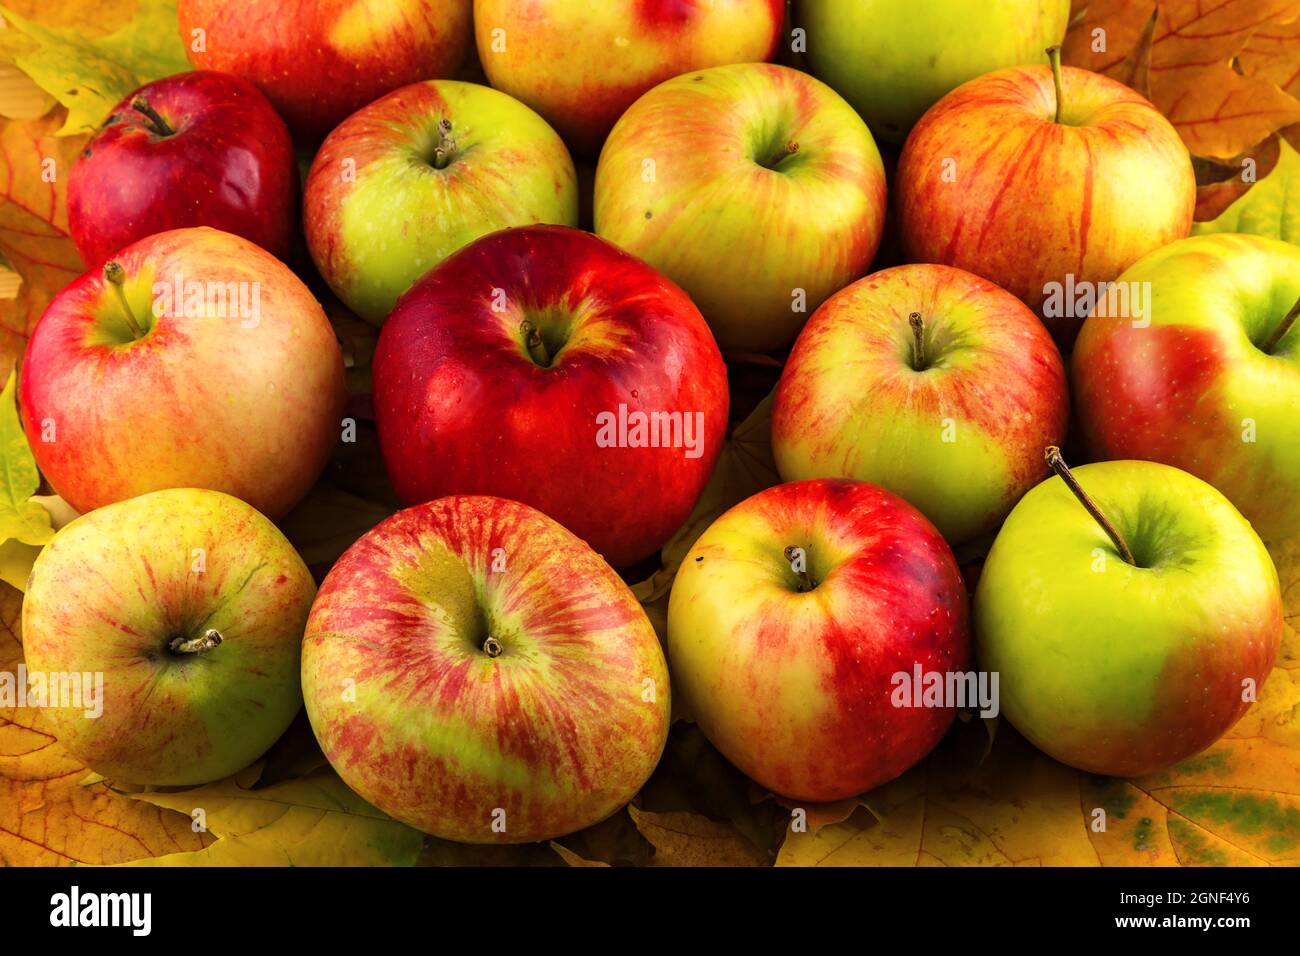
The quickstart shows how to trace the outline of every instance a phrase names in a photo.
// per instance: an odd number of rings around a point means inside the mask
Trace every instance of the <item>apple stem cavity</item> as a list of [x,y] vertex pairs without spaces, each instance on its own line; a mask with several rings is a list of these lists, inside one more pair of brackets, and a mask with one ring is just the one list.
[[1060,123],[1063,110],[1063,91],[1061,57],[1061,47],[1053,46],[1046,49],[1051,67],[1054,81],[1056,102],[1055,123]]
[[917,371],[923,371],[927,368],[924,344],[924,322],[920,312],[912,312],[909,316],[909,324],[912,330],[914,339],[912,361],[913,369]]
[[763,166],[770,170],[775,170],[785,159],[798,153],[800,149],[799,142],[792,140],[788,140],[782,144],[769,160]]
[[1295,324],[1300,315],[1300,299],[1298,299],[1281,321],[1261,346],[1262,351],[1271,354],[1285,337]]
[[503,653],[504,649],[503,645],[495,638],[489,636],[485,641],[482,647],[483,651],[490,658],[497,658]]
[[539,329],[531,320],[525,319],[521,324],[520,329],[524,337],[526,348],[531,359],[540,367],[549,368],[551,363],[551,357]]
[[121,265],[114,261],[109,261],[103,268],[103,277],[113,288],[124,316],[134,338],[138,339],[144,336],[145,331],[132,312],[124,291],[125,271]]
[[435,169],[444,170],[454,161],[457,145],[452,133],[452,124],[449,119],[443,118],[438,125],[439,140],[434,149],[432,164]]
[[1055,474],[1060,477],[1074,495],[1108,536],[1126,563],[1133,566],[1138,566],[1133,553],[1119,531],[1104,513],[1095,501],[1082,487],[1064,460],[1059,448],[1055,446],[1049,446],[1045,452],[1046,462]]
[[144,115],[149,122],[151,131],[156,135],[162,137],[173,136],[175,132],[156,110],[141,98],[136,97],[131,104],[131,108]]
[[801,549],[794,546],[784,548],[784,556],[791,566],[799,582],[798,589],[800,593],[805,593],[816,589],[816,582],[813,581],[806,568],[797,568],[795,564]]
[[201,636],[189,639],[179,637],[172,640],[167,647],[175,654],[195,654],[212,649],[223,643],[224,638],[218,630],[209,628]]

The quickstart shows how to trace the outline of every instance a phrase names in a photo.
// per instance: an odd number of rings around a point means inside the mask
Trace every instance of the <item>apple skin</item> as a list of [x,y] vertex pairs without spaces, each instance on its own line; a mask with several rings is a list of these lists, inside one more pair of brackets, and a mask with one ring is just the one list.
[[[1198,475],[1227,496],[1268,540],[1280,540],[1300,532],[1300,324],[1294,325],[1270,355],[1259,349],[1300,296],[1300,249],[1289,243],[1255,236],[1222,234],[1188,238],[1150,254],[1125,272],[1120,281],[1151,283],[1150,327],[1135,327],[1131,320],[1092,315],[1077,340],[1072,366],[1079,418],[1089,449],[1101,458],[1138,458],[1166,463]],[[1254,423],[1254,442],[1244,440],[1248,420]]]
[[[374,406],[382,452],[392,486],[405,505],[461,493],[493,495],[520,501],[545,512],[581,538],[616,567],[626,567],[658,550],[686,519],[706,485],[722,445],[729,405],[725,366],[702,317],[684,293],[650,267],[589,234],[561,227],[537,226],[502,231],[475,242],[427,274],[401,301],[381,332],[373,362]],[[622,405],[648,413],[679,411],[701,424],[697,458],[680,447],[600,447],[597,417]],[[547,368],[529,356],[520,327],[525,318],[537,323],[544,337],[567,342]]]
[[[954,716],[953,708],[895,707],[891,702],[894,673],[967,671],[969,640],[966,590],[950,549],[934,527],[904,500],[869,483],[823,478],[780,485],[753,496],[725,513],[693,544],[674,581],[668,611],[668,645],[674,688],[711,742],[744,773],[779,795],[798,800],[827,801],[855,795],[896,777],[922,759],[944,735]],[[801,593],[785,548],[803,547],[815,589]]]
[[1000,708],[1017,730],[1054,759],[1091,773],[1134,777],[1164,769],[1205,749],[1246,712],[1242,681],[1249,677],[1261,688],[1278,652],[1283,623],[1279,579],[1265,547],[1240,513],[1213,487],[1179,469],[1145,461],[1113,461],[1077,467],[1073,474],[1117,528],[1141,567],[1127,565],[1108,537],[1057,476],[1030,491],[1013,510],[996,539],[984,565],[974,600],[976,655],[982,669],[1000,673]]
[[[671,711],[668,671],[656,633],[627,585],[596,554],[554,521],[524,505],[496,497],[448,497],[399,512],[364,535],[331,569],[312,609],[303,643],[302,678],[308,716],[322,749],[345,782],[368,801],[397,819],[441,838],[470,843],[525,843],[563,835],[599,822],[632,799],[653,771],[666,743]],[[504,833],[493,830],[494,814],[504,810]],[[487,639],[498,639],[501,653],[490,657]]]
[[609,0],[596,5],[576,4],[568,0],[474,0],[474,20],[480,60],[492,85],[523,101],[547,119],[579,154],[595,157],[614,123],[641,94],[671,77],[710,66],[771,60],[780,44],[785,11],[784,0]]
[[[618,121],[601,154],[595,183],[595,232],[650,263],[684,288],[701,309],[722,348],[766,352],[790,345],[808,315],[796,310],[795,290],[805,290],[807,312],[815,310],[826,298],[865,273],[879,245],[885,216],[885,179],[880,156],[868,128],[834,91],[809,75],[775,64],[747,64],[717,67],[671,79],[642,96]],[[791,142],[799,149],[768,169],[775,155]],[[653,157],[654,176],[646,177],[644,163]]]
[[795,0],[794,22],[807,31],[807,55],[811,72],[833,87],[855,108],[876,136],[900,144],[921,115],[943,96],[965,82],[992,71],[1025,64],[1047,64],[1046,48],[1062,43],[1069,18],[1070,0],[1001,0],[976,4],[961,0]]
[[[300,708],[300,641],[315,592],[314,582],[302,559],[275,526],[246,503],[215,491],[167,488],[82,515],[59,531],[36,559],[23,604],[23,648],[28,672],[102,673],[102,715],[88,719],[82,707],[48,709],[58,742],[94,771],[117,782],[169,786],[199,785],[226,777],[255,762],[285,731]],[[172,640],[200,637],[215,628],[223,639],[217,646],[187,654],[171,650]]]
[[[88,269],[98,269],[119,249],[145,237],[180,227],[209,226],[245,237],[283,260],[288,258],[297,224],[299,172],[289,132],[271,105],[255,87],[238,77],[202,70],[170,77],[146,85],[124,99],[87,143],[68,177],[68,211],[70,232]],[[173,135],[160,135],[145,114],[131,107],[134,101],[143,101],[166,122]]]
[[[784,481],[832,476],[869,481],[896,493],[919,508],[954,545],[995,529],[1023,494],[1049,474],[1042,449],[1062,442],[1068,423],[1068,389],[1062,360],[1046,329],[1018,299],[989,282],[964,271],[937,265],[906,265],[878,272],[837,293],[816,312],[800,335],[782,373],[773,404],[772,443],[777,468]],[[914,334],[908,322],[911,312],[921,313],[926,341],[923,372],[913,368]]]
[[[474,239],[507,227],[542,223],[578,225],[578,188],[573,163],[560,137],[535,113],[509,96],[482,85],[453,81],[414,84],[394,92],[353,115],[327,138],[312,164],[305,188],[304,216],[308,246],[320,272],[338,296],[363,319],[380,325],[402,293],[429,269]],[[450,121],[456,148],[452,162],[441,170],[430,164],[440,122]]]
[[[87,273],[67,286],[48,306],[28,342],[19,383],[23,427],[41,472],[71,506],[82,513],[154,490],[173,487],[210,488],[240,497],[274,520],[284,515],[312,487],[338,440],[345,395],[343,359],[336,337],[319,304],[296,276],[269,253],[245,239],[203,226],[160,233],[128,246],[112,258],[125,270],[124,292],[135,316],[149,324],[145,337],[132,340],[113,290],[100,272]],[[154,317],[155,282],[171,284],[178,273],[187,282],[244,284],[250,305],[256,288],[259,315],[255,326],[247,327],[239,316],[194,318],[177,313]]]
[[[909,261],[954,265],[999,283],[1041,315],[1048,282],[1110,282],[1142,256],[1187,235],[1192,225],[1196,185],[1188,151],[1168,121],[1136,92],[1104,76],[1076,68],[1062,67],[1065,107],[1062,124],[1055,123],[1056,99],[1051,70],[1045,66],[1000,70],[963,84],[928,111],[910,134],[899,162],[896,190],[903,246]],[[1044,318],[1063,348],[1073,341],[1083,317]]]
[[[471,39],[471,0],[389,0],[360,4],[347,0],[242,0],[238,5],[225,0],[178,0],[180,34],[194,67],[234,74],[253,82],[267,95],[302,145],[314,145],[348,115],[394,89],[419,81],[455,75],[469,51]],[[195,50],[195,29],[204,31],[205,50]]]

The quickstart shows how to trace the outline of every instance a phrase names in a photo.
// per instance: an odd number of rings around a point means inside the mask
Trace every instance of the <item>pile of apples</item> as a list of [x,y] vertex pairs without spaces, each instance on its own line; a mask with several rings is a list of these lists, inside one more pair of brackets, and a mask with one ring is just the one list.
[[[1189,154],[1170,124],[1133,90],[1058,61],[1069,0],[918,4],[901,0],[797,0],[789,33],[784,0],[397,0],[361,5],[180,0],[178,25],[196,71],[150,83],[122,101],[88,144],[68,184],[71,229],[89,270],[54,299],[31,337],[21,371],[21,418],[43,476],[80,513],[38,557],[22,613],[29,670],[104,672],[103,717],[58,710],[60,741],[95,771],[132,784],[195,785],[234,773],[266,752],[303,704],[324,753],[348,785],[391,816],[444,838],[473,842],[539,841],[594,824],[631,800],[654,770],[666,741],[675,693],[721,752],[762,786],[802,802],[854,795],[900,775],[937,745],[961,704],[945,692],[976,672],[997,672],[1001,713],[1045,753],[1087,771],[1130,776],[1166,767],[1209,746],[1245,712],[1274,664],[1283,625],[1279,578],[1259,536],[1300,533],[1300,249],[1247,235],[1189,238],[1196,188]],[[388,478],[405,508],[357,540],[319,585],[275,524],[312,488],[349,425],[343,355],[323,308],[299,274],[380,330],[373,362],[373,412]],[[697,539],[675,575],[667,617],[667,651],[619,572],[656,553],[691,514],[715,466],[730,418],[724,352],[788,354],[772,405],[772,448],[783,483],[734,506]],[[972,602],[952,548],[995,534]],[[572,156],[596,161],[590,232],[578,230],[582,189]],[[907,264],[868,274],[890,219]],[[1070,388],[1087,464],[1071,471],[1059,452],[1071,420]],[[474,41],[490,86],[452,80]],[[888,195],[876,136],[902,146]],[[811,74],[770,62],[787,41],[800,46]],[[900,673],[926,691],[899,702]]]

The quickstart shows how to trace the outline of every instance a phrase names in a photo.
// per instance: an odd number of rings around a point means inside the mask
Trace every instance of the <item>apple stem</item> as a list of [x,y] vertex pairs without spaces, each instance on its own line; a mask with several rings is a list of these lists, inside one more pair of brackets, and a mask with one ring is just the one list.
[[[801,593],[813,590],[817,586],[805,569],[799,570],[795,570],[795,573],[800,583],[799,589]],[[794,546],[789,546],[783,551],[784,556],[794,570],[794,563],[800,549]]]
[[156,110],[141,98],[137,97],[131,103],[132,108],[146,117],[150,121],[152,131],[157,135],[163,137],[171,136],[176,133],[167,123]]
[[1048,465],[1061,479],[1108,536],[1126,563],[1136,566],[1136,561],[1131,550],[1117,529],[1100,508],[1093,498],[1084,490],[1064,460],[1058,447],[1050,445],[1045,452],[1045,458]]
[[452,133],[452,124],[449,119],[443,118],[438,125],[439,141],[434,150],[434,155],[432,163],[433,167],[440,170],[445,169],[453,160],[457,145]]
[[125,271],[121,265],[114,261],[110,261],[103,267],[103,275],[105,279],[113,288],[123,313],[134,337],[138,339],[145,335],[145,330],[138,322],[131,309],[124,292]]
[[169,649],[175,654],[190,654],[199,653],[219,646],[224,639],[221,633],[215,629],[208,629],[203,635],[191,639],[175,638],[169,644]]
[[1060,124],[1063,108],[1063,99],[1061,53],[1061,47],[1053,46],[1046,49],[1051,66],[1055,88],[1056,102],[1056,110],[1054,122]]
[[1298,299],[1271,334],[1261,346],[1262,351],[1271,354],[1276,347],[1292,328],[1300,314],[1300,299]]
[[924,323],[920,312],[912,312],[909,316],[909,324],[912,330],[914,338],[913,347],[913,368],[917,371],[923,371],[926,367],[924,344]]
[[798,153],[800,148],[799,143],[793,140],[789,140],[782,144],[775,154],[765,163],[765,168],[773,170],[783,161],[790,156]]
[[502,654],[504,649],[501,643],[495,637],[488,637],[485,641],[482,648],[485,654],[490,658],[494,658],[498,657]]
[[520,327],[525,339],[525,344],[531,359],[538,365],[545,368],[550,367],[551,357],[542,338],[540,331],[531,320],[524,319]]

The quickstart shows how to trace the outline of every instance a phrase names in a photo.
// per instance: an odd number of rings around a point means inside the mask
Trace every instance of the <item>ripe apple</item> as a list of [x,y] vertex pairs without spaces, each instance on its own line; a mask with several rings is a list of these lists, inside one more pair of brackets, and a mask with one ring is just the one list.
[[594,208],[595,232],[645,260],[682,286],[699,306],[723,348],[763,352],[790,345],[811,310],[865,272],[880,243],[885,211],[885,179],[880,156],[868,129],[849,106],[825,84],[796,70],[767,63],[717,67],[668,80],[642,97],[620,118],[606,143],[597,168]]
[[90,271],[66,287],[47,307],[28,343],[21,373],[20,400],[24,427],[39,468],[58,493],[80,513],[164,487],[201,487],[234,494],[273,519],[283,516],[312,486],[337,442],[345,396],[342,351],[321,308],[301,281],[272,255],[245,239],[201,226],[160,233],[126,247],[100,272]]
[[303,646],[302,677],[307,713],[322,750],[346,783],[369,802],[401,821],[442,838],[471,843],[522,843],[557,837],[599,822],[630,800],[653,772],[665,745],[671,716],[668,670],[653,626],[627,586],[607,564],[563,527],[528,506],[500,498],[465,496],[440,499],[397,513],[360,538],[329,571],[308,621]]
[[896,707],[897,674],[951,674],[967,669],[969,646],[966,590],[952,554],[940,534],[919,512],[890,492],[864,482],[820,478],[780,485],[755,495],[725,513],[694,543],[673,583],[668,612],[668,643],[674,686],[710,741],[749,777],[780,795],[800,800],[827,801],[854,795],[894,778],[919,761],[943,736],[955,715],[952,707]]
[[618,117],[643,93],[659,83],[686,72],[712,66],[772,59],[780,42],[785,10],[785,0],[606,0],[597,5],[576,4],[569,0],[474,0],[474,18],[479,57],[491,84],[528,104],[550,122],[578,152],[594,157]]
[[192,65],[242,76],[262,89],[285,119],[295,136],[305,145],[314,145],[347,116],[388,92],[414,82],[455,75],[469,50],[471,38],[471,0],[383,0],[377,3],[357,3],[352,0],[313,0],[307,3],[287,3],[282,0],[178,0],[179,29]]
[[1069,18],[1070,0],[1000,0],[994,4],[959,0],[796,0],[794,20],[807,33],[807,56],[812,72],[838,91],[855,108],[876,136],[900,143],[922,114],[943,96],[966,81],[997,69],[1046,62],[1045,48],[1063,41]]
[[254,86],[232,75],[203,71],[169,77],[144,86],[124,99],[87,143],[68,177],[69,230],[88,269],[97,270],[120,248],[156,233],[187,226],[209,226],[245,237],[283,260],[288,258],[298,215],[298,167],[288,130],[272,106]]
[[59,743],[93,770],[118,782],[172,786],[196,785],[227,777],[254,762],[287,728],[300,707],[300,641],[315,592],[313,580],[301,558],[275,526],[246,503],[222,493],[196,489],[166,489],[119,502],[81,516],[63,528],[41,552],[34,565],[22,609],[24,655],[28,676],[80,678],[80,701],[48,710]]
[[387,472],[399,498],[407,505],[453,494],[487,494],[522,501],[557,520],[619,568],[653,554],[688,517],[707,481],[720,450],[728,414],[727,370],[702,318],[687,295],[648,266],[589,234],[562,227],[536,226],[502,231],[477,241],[429,272],[400,302],[380,334],[373,365],[375,415]]
[[1118,281],[1150,287],[1151,317],[1146,323],[1094,313],[1083,326],[1073,357],[1073,377],[1080,421],[1090,450],[1102,458],[1141,458],[1176,466],[1197,475],[1226,495],[1266,538],[1278,540],[1300,533],[1300,325],[1295,321],[1300,294],[1300,249],[1286,242],[1247,235],[1218,234],[1188,238],[1148,255],[1124,273]]
[[1136,777],[1166,768],[1207,748],[1238,720],[1269,673],[1279,647],[1283,623],[1279,579],[1263,543],[1232,504],[1210,485],[1174,467],[1142,461],[1110,461],[1068,469],[1055,448],[1048,448],[1048,461],[1059,474],[1034,488],[1016,506],[999,533],[983,567],[973,603],[977,656],[983,668],[1000,673],[1001,709],[1017,730],[1053,758],[1091,773]]
[[999,283],[1040,314],[1063,346],[1072,342],[1085,316],[1042,311],[1052,283],[1096,284],[1111,281],[1142,256],[1189,233],[1197,189],[1188,151],[1169,122],[1135,91],[1102,75],[1070,67],[1059,68],[1059,81],[1047,66],[1001,70],[972,80],[950,93],[925,114],[909,136],[898,166],[897,189],[903,247],[910,260],[954,265]]
[[467,243],[502,228],[539,223],[577,226],[578,196],[574,165],[561,139],[539,116],[509,96],[481,85],[452,81],[413,84],[386,96],[350,117],[327,138],[312,164],[305,189],[305,228],[310,251],[324,279],[352,310],[371,323],[381,323],[402,293],[430,268]]
[[1063,439],[1068,423],[1068,392],[1062,360],[1045,328],[1018,299],[989,282],[962,270],[936,265],[907,265],[875,273],[836,294],[816,312],[800,335],[782,373],[773,405],[772,444],[777,467],[784,481],[820,477],[853,478],[879,484],[917,506],[952,543],[959,543],[994,529],[1026,491],[1049,474],[1041,449]]

